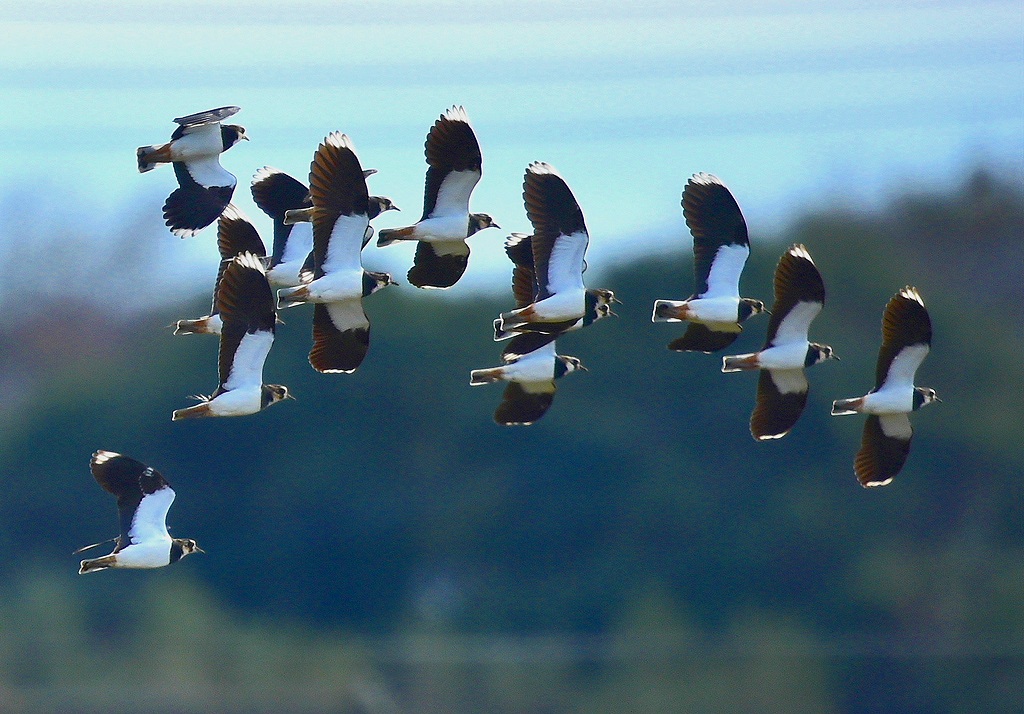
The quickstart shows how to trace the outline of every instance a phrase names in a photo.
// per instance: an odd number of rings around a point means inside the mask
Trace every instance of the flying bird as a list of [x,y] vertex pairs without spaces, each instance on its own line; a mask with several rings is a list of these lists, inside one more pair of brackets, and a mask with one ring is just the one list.
[[220,282],[217,297],[217,308],[222,320],[219,354],[219,385],[212,395],[200,398],[200,404],[174,411],[172,420],[203,417],[241,416],[255,413],[290,396],[286,386],[274,384],[263,384],[263,367],[274,339],[276,324],[274,299],[261,258],[251,253],[244,253],[232,259],[225,269]]
[[279,170],[271,167],[263,167],[254,174],[251,186],[252,197],[256,205],[273,220],[273,245],[267,273],[270,284],[277,287],[294,287],[301,284],[300,273],[305,260],[312,250],[313,238],[311,225],[307,223],[289,224],[285,222],[285,215],[290,211],[305,208],[309,203],[309,190],[302,182]]
[[163,215],[173,234],[183,238],[193,236],[218,218],[231,201],[236,182],[235,177],[221,166],[219,156],[239,141],[248,139],[243,126],[220,124],[240,110],[238,106],[228,106],[174,119],[178,126],[172,134],[170,142],[160,145],[145,146],[137,148],[138,170],[144,173],[163,163],[171,163],[179,185],[168,197],[163,208]]
[[739,279],[750,251],[746,224],[737,202],[727,187],[715,176],[702,172],[691,176],[683,192],[682,204],[685,221],[693,237],[695,293],[684,301],[655,300],[652,322],[690,322],[685,334],[668,345],[673,351],[696,351],[708,353],[723,349],[734,342],[742,330],[742,322],[752,315],[766,311],[760,300],[739,297]]
[[514,336],[503,353],[504,366],[471,371],[470,385],[481,385],[501,381],[508,382],[501,402],[493,415],[495,422],[501,425],[528,425],[534,423],[544,415],[552,404],[556,388],[556,380],[571,372],[586,369],[577,357],[556,354],[556,335],[537,333],[528,333]]
[[281,308],[314,302],[313,335],[314,343],[308,360],[319,373],[353,372],[360,366],[368,350],[370,325],[362,304],[362,298],[393,282],[388,274],[368,271],[362,267],[361,254],[369,221],[369,199],[364,174],[350,137],[335,131],[322,142],[315,153],[310,172],[311,215],[313,230],[313,275],[310,283],[279,291],[279,303]]
[[[171,538],[166,528],[166,516],[176,494],[161,474],[154,469],[134,459],[114,452],[99,450],[92,455],[90,466],[93,476],[102,488],[117,497],[120,531],[113,553],[99,558],[82,560],[79,575],[111,568],[156,568],[175,563],[185,556],[197,552],[204,552],[193,539]],[[108,542],[104,541],[76,550],[76,554]]]
[[[298,205],[284,209],[280,219],[274,214],[275,230],[279,220],[283,228],[301,225],[309,234],[310,244],[312,240],[311,225],[313,210],[312,203],[307,189],[297,180],[289,178],[306,191],[302,200]],[[368,217],[371,221],[384,212],[392,210],[400,210],[389,197],[370,195]],[[364,235],[363,245],[365,246],[373,236],[373,226],[368,226]],[[363,169],[363,178],[368,178],[378,172],[376,169]],[[311,256],[308,260],[308,272],[312,272],[312,259]],[[254,182],[254,198],[256,189]]]
[[448,288],[455,284],[465,272],[470,251],[466,238],[488,227],[498,227],[488,214],[469,212],[470,197],[482,175],[482,158],[479,144],[463,107],[455,106],[446,111],[434,124],[426,137],[425,152],[428,169],[426,175],[423,213],[419,222],[412,226],[378,231],[378,248],[404,240],[419,240],[413,266],[407,274],[412,284],[422,288]]
[[212,308],[209,315],[193,320],[180,320],[176,322],[174,334],[221,334],[222,323],[217,305],[220,282],[227,266],[235,256],[248,252],[262,258],[266,255],[265,247],[255,227],[244,214],[236,206],[229,204],[218,220],[218,249],[221,259],[214,287]]
[[[553,167],[543,162],[534,162],[527,168],[524,181],[524,205],[534,229],[532,237],[515,234],[506,245],[506,251],[516,265],[516,271],[530,271],[532,296],[525,304],[527,277],[514,274],[513,279],[518,308],[501,314],[495,324],[495,339],[500,340],[516,332],[544,332],[555,334],[587,325],[599,318],[612,314],[611,303],[616,302],[612,290],[586,290],[583,274],[586,269],[585,254],[590,240],[582,212],[568,185]],[[523,287],[516,291],[516,283],[522,283]]]
[[854,460],[854,470],[861,485],[867,487],[887,485],[901,470],[908,456],[913,432],[908,414],[932,402],[940,401],[934,389],[914,386],[915,373],[930,350],[932,330],[929,314],[917,289],[908,285],[890,299],[883,313],[881,346],[876,369],[876,385],[867,395],[858,398],[835,400],[832,409],[832,415],[868,414],[863,433],[861,447]]
[[803,411],[807,400],[808,384],[804,369],[824,360],[837,358],[830,346],[808,341],[809,326],[822,309],[825,301],[825,289],[822,277],[804,245],[793,245],[782,256],[775,271],[774,286],[775,297],[764,348],[756,353],[724,357],[722,371],[760,370],[755,408],[750,419],[750,431],[757,441],[784,437],[793,427]]

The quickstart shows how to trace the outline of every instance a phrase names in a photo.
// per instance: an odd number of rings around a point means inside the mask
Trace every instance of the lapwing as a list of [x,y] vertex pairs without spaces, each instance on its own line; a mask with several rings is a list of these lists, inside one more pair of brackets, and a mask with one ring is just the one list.
[[393,282],[388,274],[367,271],[362,268],[361,255],[369,219],[369,199],[364,175],[351,140],[339,131],[325,138],[316,151],[310,170],[310,189],[314,243],[313,280],[306,284],[279,291],[279,305],[283,308],[305,303],[314,303],[313,332],[314,343],[308,360],[319,373],[355,372],[368,352],[370,326],[362,305],[362,298]]
[[[514,330],[503,330],[501,317],[497,318],[493,322],[495,342],[529,332],[543,333],[556,335],[584,327],[601,318],[615,315],[611,308],[612,302],[619,302],[610,290],[588,288],[585,292],[585,308],[583,317],[574,320],[552,323],[524,323]],[[532,242],[533,236],[521,233],[513,233],[506,239],[505,251],[514,264],[512,284],[513,293],[518,309],[533,304],[541,291],[535,274]]]
[[289,211],[301,209],[309,205],[309,190],[302,182],[279,170],[271,167],[263,167],[254,174],[251,185],[251,192],[255,204],[273,220],[273,245],[267,275],[270,285],[277,287],[294,287],[301,284],[300,273],[304,262],[312,250],[313,239],[312,226],[308,223],[287,224],[284,217]]
[[[312,241],[312,230],[311,225],[313,209],[311,200],[307,189],[298,181],[287,177],[306,190],[303,200],[299,204],[284,210],[280,219],[283,228],[302,225],[304,233],[308,231],[310,246]],[[371,221],[384,212],[392,210],[400,210],[389,197],[370,195],[368,216]],[[368,226],[364,235],[364,248],[373,235],[373,226]],[[376,169],[363,169],[363,178],[368,178],[378,172]],[[275,215],[275,229],[279,220]],[[255,182],[254,184],[254,197],[255,195]]]
[[265,257],[266,249],[254,225],[236,206],[230,203],[218,220],[218,248],[221,259],[215,283],[211,313],[206,316],[192,320],[180,320],[176,322],[174,334],[221,334],[222,322],[217,306],[217,296],[220,284],[225,268],[235,256],[248,252],[261,258]]
[[537,333],[526,333],[514,336],[503,353],[504,366],[471,371],[470,385],[481,385],[501,381],[508,382],[501,402],[494,414],[494,421],[501,425],[529,425],[541,418],[551,406],[556,389],[556,380],[571,372],[586,369],[577,357],[556,354],[556,335]]
[[908,456],[913,432],[908,414],[932,402],[940,401],[934,389],[914,386],[915,373],[930,350],[932,330],[929,314],[917,289],[908,285],[890,299],[883,313],[881,346],[876,369],[876,385],[867,395],[858,398],[835,400],[832,409],[832,415],[869,414],[863,432],[862,445],[854,460],[854,471],[861,485],[867,487],[888,485],[901,470]]
[[685,334],[668,345],[673,351],[696,351],[710,353],[723,349],[734,342],[742,330],[742,324],[750,315],[766,312],[761,300],[739,297],[739,279],[750,251],[746,224],[735,198],[718,177],[702,172],[694,175],[689,179],[682,195],[683,215],[693,237],[695,293],[684,301],[655,300],[652,322],[670,322],[685,321],[690,323]]
[[425,184],[424,209],[420,221],[414,225],[402,228],[379,230],[377,246],[382,247],[404,240],[419,240],[413,266],[408,273],[408,280],[417,287],[442,289],[452,287],[465,272],[470,252],[466,239],[480,230],[498,226],[488,214],[469,212],[470,197],[482,175],[482,158],[479,144],[463,107],[455,106],[446,111],[434,124],[426,137],[425,152],[428,167]]
[[276,324],[274,299],[261,258],[251,253],[244,253],[232,259],[225,269],[218,289],[217,308],[222,320],[219,354],[219,386],[210,397],[199,397],[200,404],[172,412],[172,420],[203,417],[241,416],[255,413],[290,396],[286,386],[274,384],[263,384],[263,367],[274,339]]
[[[171,538],[166,527],[166,515],[176,495],[166,480],[158,471],[132,458],[110,451],[99,450],[92,455],[90,466],[93,476],[102,488],[117,497],[120,531],[113,553],[99,558],[82,560],[79,575],[111,568],[156,568],[173,564],[188,554],[205,552],[192,539]],[[109,541],[104,541],[76,550],[77,554]]]
[[[514,332],[538,331],[556,334],[588,324],[599,318],[612,314],[611,303],[616,301],[611,290],[586,290],[583,274],[586,269],[585,254],[590,241],[583,214],[567,183],[552,166],[543,162],[534,162],[527,168],[524,181],[524,201],[528,217],[535,230],[528,244],[532,255],[526,256],[526,247],[511,246],[522,253],[522,257],[508,253],[519,270],[525,269],[526,259],[532,259],[530,266],[534,281],[534,296],[528,303],[500,315],[495,325],[495,339],[502,339]],[[516,242],[521,246],[526,242],[524,237]]]
[[790,247],[778,262],[774,279],[774,300],[765,344],[761,351],[750,354],[723,357],[722,372],[760,370],[755,408],[750,419],[750,431],[757,441],[784,437],[793,427],[804,410],[807,399],[808,385],[804,369],[826,359],[838,359],[830,346],[808,341],[809,326],[822,309],[825,301],[825,289],[822,277],[805,246],[797,244]]
[[219,156],[239,141],[248,139],[243,126],[220,124],[240,110],[238,106],[227,106],[173,119],[180,126],[171,134],[171,141],[166,144],[138,147],[137,154],[139,172],[146,172],[163,163],[171,163],[179,185],[168,197],[163,208],[163,215],[173,234],[182,238],[191,237],[216,220],[230,203],[236,183],[235,177],[221,166]]

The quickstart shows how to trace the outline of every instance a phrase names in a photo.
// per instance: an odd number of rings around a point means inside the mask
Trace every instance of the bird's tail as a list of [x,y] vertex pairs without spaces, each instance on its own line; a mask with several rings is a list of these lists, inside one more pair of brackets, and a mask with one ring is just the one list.
[[502,328],[502,319],[498,318],[493,321],[494,333],[494,341],[502,341],[510,338],[518,334],[516,331]]
[[79,574],[84,574],[101,570],[113,567],[115,560],[115,555],[108,555],[99,558],[82,560],[80,566]]
[[410,227],[391,229],[379,229],[378,236],[377,247],[385,247],[401,240],[409,240],[413,239],[414,227]]
[[209,402],[205,402],[189,407],[177,410],[172,413],[172,421],[194,418],[198,418],[212,416],[210,411]]
[[301,285],[293,288],[285,288],[278,291],[278,308],[281,309],[298,305],[303,304],[309,300],[309,289],[307,285]]
[[171,162],[169,144],[155,145],[138,147],[137,151],[138,169],[140,173],[148,172],[161,164]]
[[502,380],[502,376],[503,368],[497,367],[471,371],[471,377],[470,384],[474,386],[482,385],[497,382]]
[[749,354],[728,356],[723,357],[723,361],[722,372],[726,373],[750,370],[755,370],[760,368],[757,352]]
[[283,224],[286,225],[293,225],[302,222],[312,222],[313,208],[311,207],[305,207],[303,208],[292,209],[284,211]]
[[652,318],[652,322],[676,322],[685,320],[687,311],[685,303],[669,300],[655,300]]
[[175,325],[174,335],[201,334],[212,334],[217,335],[221,334],[221,330],[222,324],[218,314],[192,320],[178,320]]
[[863,403],[863,397],[858,398],[835,400],[832,407],[831,415],[848,415],[858,413]]

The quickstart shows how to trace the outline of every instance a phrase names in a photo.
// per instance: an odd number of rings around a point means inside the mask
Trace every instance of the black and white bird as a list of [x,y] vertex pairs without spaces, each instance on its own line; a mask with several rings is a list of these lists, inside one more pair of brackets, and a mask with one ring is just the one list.
[[482,174],[482,156],[477,139],[463,107],[455,106],[446,111],[434,124],[426,137],[425,152],[428,167],[425,184],[424,209],[420,221],[413,226],[379,230],[378,247],[384,247],[403,240],[419,240],[413,266],[407,274],[412,284],[422,288],[448,288],[455,284],[465,272],[470,252],[466,239],[480,230],[497,226],[488,214],[469,212],[470,197]]
[[[585,294],[585,311],[583,317],[578,319],[551,323],[538,322],[521,324],[518,328],[506,330],[502,328],[501,317],[494,319],[494,341],[501,341],[524,333],[540,333],[556,335],[586,327],[601,318],[615,315],[611,308],[612,302],[618,302],[611,290],[601,289],[586,289]],[[534,267],[533,236],[521,233],[513,233],[506,239],[505,248],[506,253],[514,265],[512,280],[512,288],[517,308],[523,308],[532,304],[537,300],[541,290]],[[513,357],[519,354],[514,351],[508,352],[506,348],[506,357]]]
[[932,330],[929,314],[917,289],[908,285],[890,299],[883,314],[882,327],[882,342],[877,363],[875,388],[863,397],[837,400],[833,403],[832,415],[844,415],[858,413],[868,414],[863,433],[861,449],[855,457],[854,470],[862,486],[886,486],[902,468],[908,455],[913,434],[909,413],[933,402],[940,401],[934,389],[914,386],[915,373],[930,350]]
[[290,211],[305,208],[309,203],[309,192],[305,184],[280,170],[270,167],[263,167],[254,174],[251,186],[252,197],[256,205],[273,220],[273,244],[267,274],[270,285],[278,287],[294,287],[301,284],[300,274],[305,260],[312,250],[313,242],[312,226],[307,222],[292,224],[285,222],[285,215]]
[[[134,459],[114,452],[99,450],[92,455],[90,466],[93,476],[102,488],[117,497],[120,531],[113,553],[99,558],[82,560],[79,575],[111,568],[158,568],[177,562],[186,555],[203,551],[193,539],[171,538],[166,527],[166,516],[176,494],[161,474],[154,469]],[[98,543],[76,550],[75,554],[103,544]]]
[[221,259],[214,287],[212,308],[209,315],[192,320],[180,320],[176,322],[174,334],[209,334],[220,335],[222,326],[221,318],[217,307],[220,282],[227,266],[235,256],[248,252],[261,258],[265,257],[266,251],[263,242],[251,221],[234,204],[229,204],[218,220],[218,249]]
[[[288,202],[295,205],[287,206],[282,202],[275,206],[268,205],[264,210],[274,219],[275,231],[275,247],[279,230],[286,237],[289,230],[301,231],[303,245],[307,242],[305,238],[308,234],[308,242],[310,249],[298,267],[300,278],[311,277],[312,271],[312,221],[313,209],[308,190],[301,182],[266,166],[261,172],[277,172],[277,176],[268,176],[259,183],[260,193],[266,193],[266,187],[285,190],[285,179],[290,182],[287,188],[288,194]],[[392,210],[400,210],[389,197],[370,195],[368,216],[371,221],[384,212]],[[254,201],[263,208],[265,204],[269,204],[268,197],[257,198],[258,186],[255,179],[260,177],[259,171],[254,179],[253,188]],[[364,238],[364,248],[373,235],[373,227],[368,225]],[[363,169],[363,177],[368,178],[376,173],[377,169]],[[272,277],[271,282],[286,287],[298,285],[301,281],[287,285],[275,282]],[[297,202],[299,186],[305,193]]]
[[[526,170],[524,182],[524,202],[528,217],[535,230],[528,243],[532,254],[531,270],[534,278],[534,297],[526,304],[501,314],[495,325],[495,339],[501,339],[515,332],[535,331],[556,334],[581,327],[601,317],[613,314],[610,305],[616,300],[611,290],[587,290],[584,283],[585,259],[589,238],[583,214],[567,183],[551,165],[534,161]],[[518,257],[509,252],[510,257],[517,266],[525,266],[526,256]],[[525,244],[525,236],[517,241],[518,245]],[[525,251],[525,247],[519,248],[514,243],[512,249]]]
[[571,372],[586,369],[577,357],[556,354],[556,335],[537,333],[527,333],[514,336],[503,353],[504,366],[471,371],[470,385],[481,385],[501,381],[508,382],[501,402],[494,414],[494,421],[501,425],[528,425],[534,423],[544,415],[552,404],[556,388],[556,380]]
[[217,308],[222,320],[219,354],[219,386],[210,397],[200,397],[200,404],[172,412],[172,420],[203,417],[241,416],[255,413],[290,396],[286,386],[263,383],[263,367],[275,337],[276,317],[274,299],[262,260],[252,253],[244,253],[232,259],[225,269],[220,282],[217,297]]
[[314,343],[308,359],[318,372],[351,372],[358,368],[368,351],[370,325],[362,304],[362,298],[392,283],[389,274],[366,271],[362,266],[361,253],[369,220],[369,198],[363,171],[351,140],[341,132],[333,132],[321,143],[316,152],[310,169],[310,194],[312,203],[313,249],[313,280],[303,285],[279,291],[279,303],[282,308],[305,303],[314,303],[313,334]]
[[740,276],[750,251],[747,226],[735,198],[718,177],[706,173],[697,173],[689,179],[682,195],[683,215],[693,237],[695,293],[684,301],[655,300],[652,322],[670,322],[685,321],[690,323],[685,334],[668,345],[673,351],[696,351],[708,353],[723,349],[734,342],[742,330],[742,322],[752,315],[766,311],[760,300],[740,297],[739,288]]
[[802,413],[807,402],[808,384],[804,370],[820,361],[837,358],[831,346],[808,341],[809,326],[822,309],[825,301],[825,289],[822,277],[805,246],[797,244],[790,247],[778,262],[774,279],[774,302],[764,347],[757,353],[724,357],[722,371],[760,370],[755,408],[750,419],[750,430],[756,441],[781,438],[791,430]]
[[173,234],[183,238],[191,237],[216,220],[230,203],[236,183],[235,177],[221,166],[219,156],[239,141],[248,139],[243,126],[220,124],[240,110],[238,106],[227,106],[173,119],[180,126],[171,134],[171,141],[166,144],[138,147],[137,154],[139,172],[146,172],[163,163],[172,163],[179,187],[168,196],[163,208],[163,215]]

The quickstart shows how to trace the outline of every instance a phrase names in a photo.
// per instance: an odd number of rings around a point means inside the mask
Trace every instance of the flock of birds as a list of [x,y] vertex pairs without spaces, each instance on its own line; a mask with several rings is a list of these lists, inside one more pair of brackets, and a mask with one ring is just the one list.
[[[314,304],[310,365],[323,374],[356,371],[368,352],[370,326],[361,300],[394,282],[389,274],[365,270],[360,255],[375,233],[369,221],[396,207],[389,198],[369,195],[366,179],[376,171],[363,168],[348,136],[334,131],[315,150],[308,185],[269,166],[256,171],[251,188],[254,201],[273,221],[273,244],[269,255],[254,225],[231,202],[237,179],[220,165],[220,154],[247,137],[243,127],[222,122],[240,110],[232,105],[178,118],[170,142],[137,149],[140,173],[170,162],[179,184],[162,207],[167,225],[176,236],[190,237],[217,221],[220,262],[210,315],[176,323],[175,334],[219,334],[219,385],[211,395],[173,413],[172,419],[250,415],[290,397],[287,386],[263,383],[263,365],[274,340],[278,310],[308,303]],[[734,196],[716,176],[701,172],[690,177],[682,195],[683,216],[693,238],[695,290],[686,300],[656,300],[653,322],[687,322],[686,332],[667,346],[673,351],[713,353],[732,345],[750,316],[770,312],[767,338],[760,352],[723,357],[722,372],[760,371],[750,430],[756,440],[779,439],[791,431],[805,408],[808,390],[805,368],[836,356],[830,346],[808,341],[809,326],[825,305],[825,284],[805,245],[793,245],[782,255],[774,275],[774,302],[770,311],[758,300],[739,296],[739,279],[750,251],[746,223]],[[589,238],[582,211],[567,183],[550,164],[535,161],[525,169],[524,201],[533,234],[511,233],[504,245],[513,266],[512,287],[516,307],[494,319],[494,340],[505,342],[501,366],[471,371],[470,384],[507,383],[494,420],[503,425],[528,425],[540,419],[552,405],[556,379],[584,368],[579,358],[556,353],[557,337],[613,314],[614,292],[585,286],[584,276]],[[470,250],[466,240],[480,230],[499,227],[488,214],[469,212],[470,197],[482,174],[480,146],[463,107],[455,106],[444,112],[429,130],[425,144],[427,167],[422,218],[412,226],[378,231],[377,246],[416,240],[415,260],[406,277],[416,287],[443,289],[455,285],[467,268]],[[864,396],[834,401],[832,415],[867,414],[861,447],[854,460],[854,470],[862,486],[885,486],[904,467],[913,433],[908,414],[938,399],[934,390],[914,386],[915,373],[930,349],[932,326],[920,293],[908,285],[891,298],[884,311],[875,387]],[[112,554],[81,562],[80,574],[112,567],[147,568],[164,566],[200,549],[192,539],[170,538],[165,519],[175,493],[159,472],[125,455],[99,450],[92,456],[91,470],[99,485],[117,497],[121,529]]]

